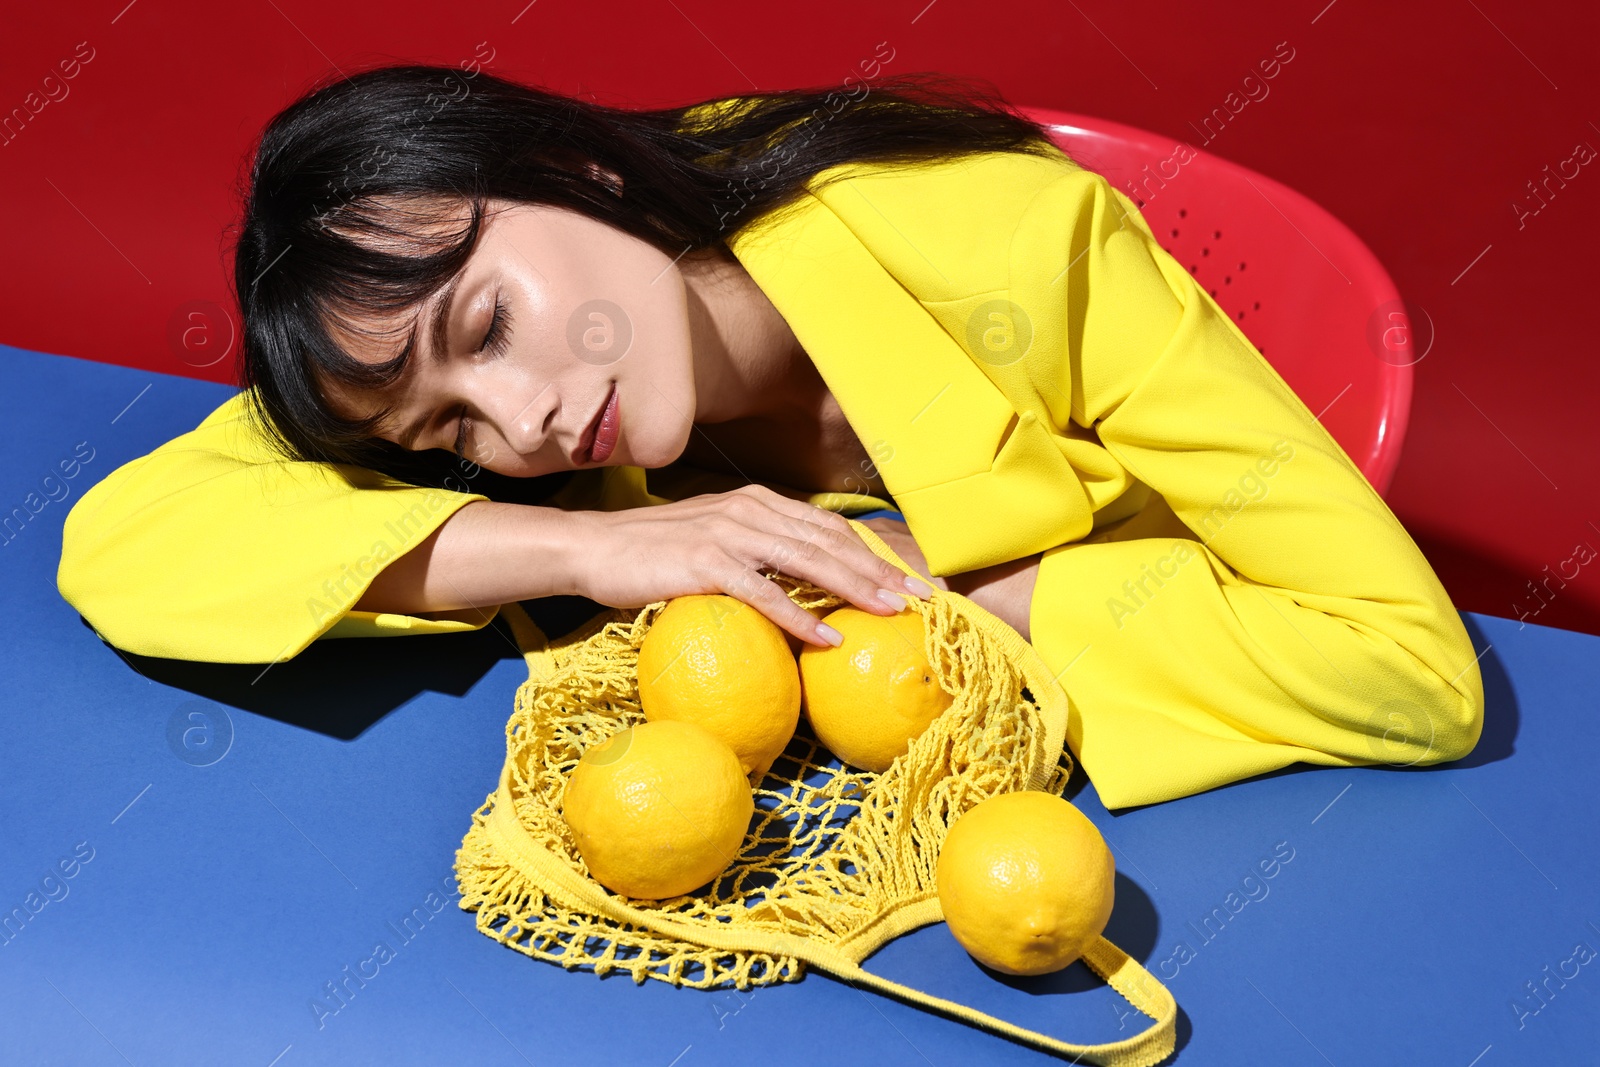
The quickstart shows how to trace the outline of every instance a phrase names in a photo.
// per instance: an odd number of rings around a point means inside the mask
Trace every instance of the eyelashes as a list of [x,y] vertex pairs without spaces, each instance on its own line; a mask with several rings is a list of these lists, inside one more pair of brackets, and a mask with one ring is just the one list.
[[500,355],[509,341],[511,330],[508,307],[497,294],[494,312],[488,329],[479,350],[492,355]]
[[[497,294],[494,310],[489,327],[478,349],[481,353],[493,356],[503,355],[511,336],[509,309],[501,297]],[[458,431],[454,447],[457,458],[465,462],[464,452],[467,436],[472,424],[464,406],[460,411]]]

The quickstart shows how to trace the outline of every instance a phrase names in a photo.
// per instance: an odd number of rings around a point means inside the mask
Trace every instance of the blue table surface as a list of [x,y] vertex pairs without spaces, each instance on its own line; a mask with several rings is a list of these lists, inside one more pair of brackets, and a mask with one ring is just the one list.
[[[0,913],[25,915],[0,936],[0,1064],[638,1064],[662,1067],[744,1063],[758,1056],[921,1065],[1053,1063],[1061,1059],[810,970],[802,980],[749,991],[702,991],[560,968],[490,940],[456,904],[453,854],[502,767],[505,722],[526,669],[501,622],[474,633],[325,642],[271,669],[130,657],[104,644],[55,590],[63,518],[89,484],[194,425],[232,390],[214,384],[0,346],[0,430],[9,460],[0,474],[0,509],[46,502],[0,551],[6,606],[0,644],[5,740],[1,786]],[[1483,739],[1468,759],[1434,768],[1291,768],[1182,800],[1108,814],[1079,770],[1067,793],[1103,832],[1117,860],[1116,906],[1105,935],[1161,978],[1179,1002],[1177,1064],[1439,1064],[1459,1067],[1600,1062],[1600,863],[1596,827],[1600,638],[1466,612],[1489,697]],[[1149,1023],[1079,962],[1052,976],[1009,980],[982,969],[938,923],[900,937],[866,960],[869,971],[1073,1042],[1117,1041]],[[384,942],[388,962],[340,1002],[325,996]],[[84,442],[94,452],[74,479],[46,485],[45,477]],[[200,721],[215,732],[174,739],[174,724]]]

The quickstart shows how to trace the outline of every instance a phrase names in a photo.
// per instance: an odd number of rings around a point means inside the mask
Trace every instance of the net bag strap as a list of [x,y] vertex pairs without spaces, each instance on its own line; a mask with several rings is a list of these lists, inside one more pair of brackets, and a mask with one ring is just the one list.
[[[1120,1041],[1091,1045],[1067,1042],[870,973],[844,952],[825,944],[799,937],[755,934],[747,930],[712,929],[629,907],[566,867],[531,838],[515,816],[507,775],[503,773],[490,819],[490,830],[508,857],[539,885],[585,908],[691,942],[720,948],[776,952],[791,955],[854,985],[862,986],[1035,1048],[1072,1059],[1075,1063],[1123,1067],[1149,1067],[1168,1057],[1175,1048],[1176,1003],[1169,990],[1144,967],[1102,935],[1080,957],[1087,966],[1154,1023],[1141,1033]],[[536,682],[548,677],[554,665],[548,639],[518,603],[501,607]],[[894,917],[895,926],[903,932],[944,919],[935,895],[907,907]]]
[[843,967],[817,964],[851,983],[866,986],[926,1010],[939,1012],[1009,1039],[1071,1059],[1073,1063],[1128,1067],[1149,1067],[1169,1057],[1175,1046],[1176,1003],[1170,992],[1139,963],[1102,936],[1082,955],[1082,961],[1142,1013],[1155,1021],[1141,1033],[1120,1041],[1090,1045],[1068,1042],[1005,1021],[972,1008],[910,988],[851,964]]

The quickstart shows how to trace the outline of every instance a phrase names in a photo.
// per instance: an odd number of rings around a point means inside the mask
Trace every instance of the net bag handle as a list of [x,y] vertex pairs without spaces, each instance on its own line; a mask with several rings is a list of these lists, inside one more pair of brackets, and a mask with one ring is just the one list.
[[843,967],[818,964],[853,984],[865,985],[928,1010],[946,1014],[961,1021],[1018,1042],[1071,1059],[1073,1063],[1129,1067],[1151,1067],[1170,1056],[1175,1046],[1176,1003],[1170,992],[1139,963],[1102,935],[1081,956],[1082,961],[1138,1010],[1155,1021],[1138,1035],[1115,1042],[1085,1045],[1064,1041],[995,1017],[962,1004],[924,993],[868,972],[848,960]]
[[[510,789],[509,753],[489,820],[490,831],[500,848],[549,892],[580,908],[693,943],[736,951],[778,952],[798,958],[836,977],[1023,1044],[1085,1064],[1109,1067],[1150,1067],[1170,1056],[1175,1047],[1176,1002],[1168,989],[1143,966],[1106,938],[1099,935],[1081,956],[1083,962],[1136,1009],[1154,1021],[1145,1031],[1120,1041],[1086,1045],[1061,1040],[866,971],[856,960],[827,944],[789,935],[766,934],[684,922],[629,906],[591,882],[536,842],[517,819]],[[501,606],[536,683],[550,676],[555,664],[546,636],[518,603]],[[897,935],[944,919],[938,896],[932,895],[903,907],[888,917]]]

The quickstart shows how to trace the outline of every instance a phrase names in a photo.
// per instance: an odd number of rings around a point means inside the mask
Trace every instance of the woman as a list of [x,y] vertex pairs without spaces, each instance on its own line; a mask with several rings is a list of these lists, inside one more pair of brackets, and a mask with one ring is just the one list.
[[59,588],[109,642],[144,654],[243,662],[283,659],[321,637],[480,628],[503,602],[569,593],[624,607],[702,591],[736,595],[809,644],[839,641],[762,575],[780,569],[883,615],[932,590],[884,565],[841,517],[893,506],[907,521],[868,521],[929,583],[964,593],[1030,638],[1073,702],[1069,743],[1111,809],[1183,796],[1299,761],[1329,765],[1441,762],[1469,753],[1481,732],[1483,693],[1472,645],[1444,590],[1399,522],[1340,448],[1238,330],[1158,244],[1125,197],[1001,103],[906,77],[851,94],[769,93],[656,112],[623,112],[463,72],[411,67],[370,71],[310,93],[270,123],[256,156],[236,258],[246,388],[188,434],[117,470],[78,503],[66,526]]

